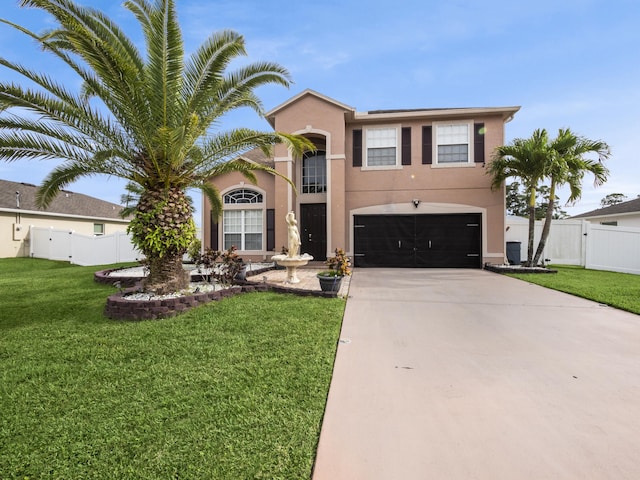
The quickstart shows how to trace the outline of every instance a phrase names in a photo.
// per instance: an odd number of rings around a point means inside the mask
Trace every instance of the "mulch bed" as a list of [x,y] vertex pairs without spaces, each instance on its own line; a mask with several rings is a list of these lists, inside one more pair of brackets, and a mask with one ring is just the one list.
[[[280,293],[288,293],[303,296],[313,296],[329,298],[336,298],[338,293],[298,289],[265,283],[257,283],[238,280],[235,285],[225,289],[159,300],[129,300],[125,298],[128,294],[140,291],[141,277],[115,277],[108,274],[114,270],[95,271],[94,280],[99,283],[117,285],[121,291],[108,297],[104,313],[106,317],[119,320],[143,320],[169,318],[197,306],[238,294],[259,291],[272,291]],[[247,277],[263,273],[266,269],[247,272]]]

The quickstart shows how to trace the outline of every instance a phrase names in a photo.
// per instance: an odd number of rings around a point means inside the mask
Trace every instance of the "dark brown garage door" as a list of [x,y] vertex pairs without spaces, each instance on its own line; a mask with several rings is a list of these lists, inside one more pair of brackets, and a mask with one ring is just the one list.
[[359,215],[354,217],[354,264],[358,267],[476,268],[482,267],[482,253],[481,214],[466,214],[391,215]]

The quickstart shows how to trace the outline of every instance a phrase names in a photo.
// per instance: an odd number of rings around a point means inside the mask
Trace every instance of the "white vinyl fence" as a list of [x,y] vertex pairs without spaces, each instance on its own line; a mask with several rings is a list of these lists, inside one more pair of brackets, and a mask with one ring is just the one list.
[[598,270],[609,270],[627,273],[640,274],[640,228],[589,224],[587,231],[587,242],[585,267]]
[[[593,224],[584,220],[553,220],[543,257],[546,263],[578,265],[591,269],[615,271],[627,273],[640,274],[640,228],[636,228]],[[520,254],[523,261],[527,259],[528,220],[516,217],[507,217],[505,239],[508,242],[514,241],[521,242]],[[535,238],[534,249],[536,248],[540,238],[543,225],[543,221],[537,221],[535,225]]]
[[88,236],[75,233],[73,231],[30,226],[30,257],[43,258],[53,260],[68,261],[74,264],[85,266],[102,265],[125,262],[134,262],[143,256],[133,245],[129,236],[123,232],[118,232],[109,235],[95,236]]

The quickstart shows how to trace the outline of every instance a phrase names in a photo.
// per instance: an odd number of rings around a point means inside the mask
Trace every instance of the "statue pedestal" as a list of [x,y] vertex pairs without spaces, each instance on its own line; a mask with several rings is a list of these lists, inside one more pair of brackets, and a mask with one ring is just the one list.
[[282,283],[289,284],[296,284],[300,282],[299,278],[297,276],[297,268],[305,265],[314,258],[306,253],[301,256],[290,257],[283,254],[272,256],[272,260],[279,265],[286,267],[287,275],[286,280]]

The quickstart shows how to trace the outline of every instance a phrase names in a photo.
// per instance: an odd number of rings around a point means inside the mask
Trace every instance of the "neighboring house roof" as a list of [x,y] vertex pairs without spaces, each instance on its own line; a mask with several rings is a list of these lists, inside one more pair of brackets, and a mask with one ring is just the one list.
[[9,211],[62,215],[67,216],[95,218],[115,220],[122,220],[119,214],[123,207],[119,205],[108,202],[89,196],[65,190],[61,191],[46,209],[39,209],[36,204],[36,192],[38,187],[33,184],[0,180],[0,210]]
[[266,156],[262,150],[258,148],[256,148],[242,154],[237,157],[246,160],[259,164],[265,165],[273,168],[275,165],[274,159],[272,157]]
[[635,199],[606,207],[594,210],[571,217],[572,218],[586,218],[607,216],[616,215],[635,214],[640,213],[640,197]]

